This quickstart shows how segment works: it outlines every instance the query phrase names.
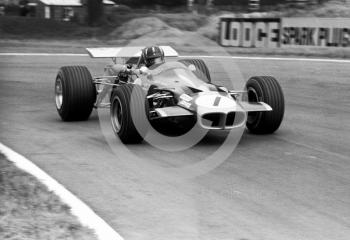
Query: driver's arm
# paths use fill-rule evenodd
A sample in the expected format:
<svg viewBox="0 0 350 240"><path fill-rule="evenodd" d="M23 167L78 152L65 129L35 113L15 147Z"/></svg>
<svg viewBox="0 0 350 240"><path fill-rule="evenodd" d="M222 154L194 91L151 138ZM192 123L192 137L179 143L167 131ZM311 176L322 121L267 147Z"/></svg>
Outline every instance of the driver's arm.
<svg viewBox="0 0 350 240"><path fill-rule="evenodd" d="M106 70L108 74L114 76L112 75L117 75L121 72L124 72L126 70L126 66L122 64L112 64L114 65L109 65L106 69Z"/></svg>
<svg viewBox="0 0 350 240"><path fill-rule="evenodd" d="M138 75L136 76L143 75L148 75L149 73L149 69L147 67L143 66L141 68L137 69L133 69L128 66L127 67L124 71L126 73L132 75Z"/></svg>

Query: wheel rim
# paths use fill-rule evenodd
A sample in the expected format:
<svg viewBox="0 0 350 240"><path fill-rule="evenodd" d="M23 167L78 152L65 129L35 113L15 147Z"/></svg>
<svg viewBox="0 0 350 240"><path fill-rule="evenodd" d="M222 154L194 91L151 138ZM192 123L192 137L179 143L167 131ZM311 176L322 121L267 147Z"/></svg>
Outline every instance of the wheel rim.
<svg viewBox="0 0 350 240"><path fill-rule="evenodd" d="M59 78L57 78L55 84L55 100L57 109L61 109L63 102L63 91L62 80Z"/></svg>
<svg viewBox="0 0 350 240"><path fill-rule="evenodd" d="M113 101L112 108L111 119L113 130L118 133L120 130L123 123L123 114L121 102L119 98L117 96Z"/></svg>
<svg viewBox="0 0 350 240"><path fill-rule="evenodd" d="M247 91L248 97L248 102L251 102L256 103L260 101L259 98L259 97L255 89L251 87L248 87ZM261 114L261 112L250 112L248 115L247 119L247 123L249 124L253 124L260 118Z"/></svg>

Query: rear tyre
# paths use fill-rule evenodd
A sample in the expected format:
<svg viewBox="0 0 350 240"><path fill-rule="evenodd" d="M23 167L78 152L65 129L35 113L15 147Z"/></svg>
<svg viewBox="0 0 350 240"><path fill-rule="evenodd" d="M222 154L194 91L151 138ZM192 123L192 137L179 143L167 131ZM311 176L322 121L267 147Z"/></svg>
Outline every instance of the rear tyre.
<svg viewBox="0 0 350 240"><path fill-rule="evenodd" d="M146 101L146 95L142 88L137 85L126 84L119 87L115 88L112 94L111 101L111 105L110 112L112 127L114 132L120 139L124 143L139 143L143 141L143 138L147 132L147 126L148 116L147 118L148 110L148 101Z"/></svg>
<svg viewBox="0 0 350 240"><path fill-rule="evenodd" d="M80 121L88 119L92 111L96 98L96 89L91 75L88 69L84 66L64 66L66 67L61 67L57 75L55 83L55 96L56 108L59 114L63 121Z"/></svg>
<svg viewBox="0 0 350 240"><path fill-rule="evenodd" d="M248 113L248 117L246 125L250 132L257 134L267 134L272 133L278 129L283 119L284 113L284 97L282 89L276 79L270 76L256 76L249 79L246 85L248 98L248 102L263 102L269 104L273 110L264 112L252 112Z"/></svg>
<svg viewBox="0 0 350 240"><path fill-rule="evenodd" d="M196 67L196 70L194 72L195 75L202 80L207 83L211 83L211 78L209 70L205 63L202 59L182 59L178 61L188 66L192 64Z"/></svg>

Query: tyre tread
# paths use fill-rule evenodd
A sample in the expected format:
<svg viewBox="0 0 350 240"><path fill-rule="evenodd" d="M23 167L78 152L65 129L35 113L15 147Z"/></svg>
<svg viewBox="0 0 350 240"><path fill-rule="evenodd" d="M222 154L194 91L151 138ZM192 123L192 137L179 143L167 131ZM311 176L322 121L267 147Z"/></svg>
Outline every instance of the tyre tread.
<svg viewBox="0 0 350 240"><path fill-rule="evenodd" d="M250 131L257 134L263 134L272 133L278 129L283 119L284 113L284 99L283 92L281 87L275 78L270 76L255 76L248 80L247 85L253 87L260 88L259 90L261 97L260 101L262 101L270 105L273 110L268 112L262 112L260 120L253 125L247 124L247 126Z"/></svg>
<svg viewBox="0 0 350 240"><path fill-rule="evenodd" d="M211 78L209 70L205 62L201 59L182 59L178 61L188 66L192 64L196 67L196 71L194 72L199 78L208 83L211 83Z"/></svg>
<svg viewBox="0 0 350 240"><path fill-rule="evenodd" d="M92 111L96 98L96 90L93 81L92 77L87 67L83 66L64 66L60 68L57 77L61 78L63 90L63 96L64 100L61 109L57 109L59 114L64 121L77 121L86 120L90 115Z"/></svg>
<svg viewBox="0 0 350 240"><path fill-rule="evenodd" d="M120 130L117 134L123 143L138 143L142 142L143 138L135 126L135 121L141 119L141 114L145 112L140 109L143 108L147 111L147 105L144 105L145 101L145 95L141 87L137 85L125 84L115 89L112 93L111 104L112 104L117 95L121 101L123 109L123 123ZM111 105L111 110L112 112L113 107ZM132 117L133 116L137 119L133 119Z"/></svg>

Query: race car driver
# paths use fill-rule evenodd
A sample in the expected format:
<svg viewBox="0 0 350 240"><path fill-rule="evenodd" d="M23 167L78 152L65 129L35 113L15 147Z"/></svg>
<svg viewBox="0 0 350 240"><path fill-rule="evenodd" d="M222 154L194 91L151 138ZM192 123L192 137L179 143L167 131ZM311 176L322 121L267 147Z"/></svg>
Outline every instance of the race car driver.
<svg viewBox="0 0 350 240"><path fill-rule="evenodd" d="M144 61L145 66L148 68L152 69L165 62L164 57L164 53L162 49L160 47L156 46L151 46L153 47L146 47L146 48L142 50L141 61L141 62Z"/></svg>
<svg viewBox="0 0 350 240"><path fill-rule="evenodd" d="M138 69L132 69L132 66L129 64L115 64L111 66L106 69L106 74L114 76L119 76L119 78L127 80L129 75L135 75L137 76L143 74L148 74L148 71L153 69L165 62L164 57L164 53L162 49L160 47L156 46L150 46L152 47L147 47L143 49L141 54L140 65L141 67Z"/></svg>

